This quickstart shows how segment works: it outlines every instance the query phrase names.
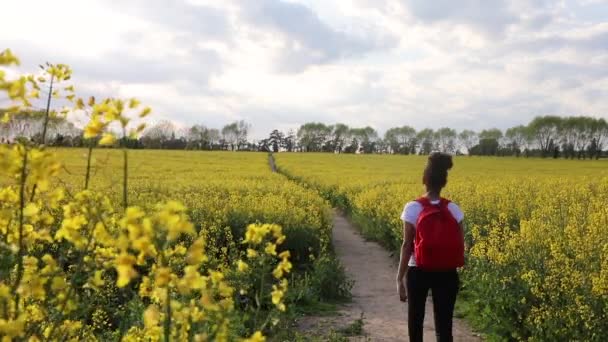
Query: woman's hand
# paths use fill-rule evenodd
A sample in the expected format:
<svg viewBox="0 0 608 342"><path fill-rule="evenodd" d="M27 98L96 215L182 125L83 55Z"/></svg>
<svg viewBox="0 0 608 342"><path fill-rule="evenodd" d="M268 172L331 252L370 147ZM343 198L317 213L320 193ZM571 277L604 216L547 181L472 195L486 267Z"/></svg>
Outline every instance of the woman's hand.
<svg viewBox="0 0 608 342"><path fill-rule="evenodd" d="M397 280L397 285L399 297L401 302L406 302L407 298L407 293L404 280L403 278Z"/></svg>

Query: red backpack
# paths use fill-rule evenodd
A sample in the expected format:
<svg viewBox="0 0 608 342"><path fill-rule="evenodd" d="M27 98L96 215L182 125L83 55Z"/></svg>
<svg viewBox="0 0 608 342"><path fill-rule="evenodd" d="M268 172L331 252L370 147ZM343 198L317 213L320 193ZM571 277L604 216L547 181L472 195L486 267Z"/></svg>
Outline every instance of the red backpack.
<svg viewBox="0 0 608 342"><path fill-rule="evenodd" d="M416 201L424 207L418 218L416 226L415 247L415 257L417 266L426 270L449 270L464 266L464 242L460 233L459 224L448 209L449 200L441 198L439 205L432 204L428 198L421 198Z"/></svg>

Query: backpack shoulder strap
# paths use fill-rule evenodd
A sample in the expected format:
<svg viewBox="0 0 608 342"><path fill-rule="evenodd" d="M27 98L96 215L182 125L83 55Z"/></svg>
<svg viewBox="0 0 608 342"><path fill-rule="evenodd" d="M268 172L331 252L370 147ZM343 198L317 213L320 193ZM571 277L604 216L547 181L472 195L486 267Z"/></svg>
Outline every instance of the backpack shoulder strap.
<svg viewBox="0 0 608 342"><path fill-rule="evenodd" d="M446 208L446 210L448 206L451 202L450 200L442 197L441 199L440 197L440 205L442 208Z"/></svg>
<svg viewBox="0 0 608 342"><path fill-rule="evenodd" d="M418 218L418 222L422 221L424 219L441 211L440 207L433 205L429 199L425 197L422 197L416 200L416 201L421 204L423 209Z"/></svg>
<svg viewBox="0 0 608 342"><path fill-rule="evenodd" d="M428 207L432 205L429 199L425 197L421 197L417 199L416 198L416 202L420 203L424 209L425 208Z"/></svg>

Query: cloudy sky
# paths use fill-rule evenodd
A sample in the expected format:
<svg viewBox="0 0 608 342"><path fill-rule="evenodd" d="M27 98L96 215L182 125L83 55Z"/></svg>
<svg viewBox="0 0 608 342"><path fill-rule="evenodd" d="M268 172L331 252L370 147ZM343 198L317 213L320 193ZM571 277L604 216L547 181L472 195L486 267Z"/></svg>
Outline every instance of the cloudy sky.
<svg viewBox="0 0 608 342"><path fill-rule="evenodd" d="M154 108L156 120L170 119L181 125L199 123L218 128L231 121L243 119L253 124L254 137L264 136L273 128L288 130L308 121L341 122L354 126L370 125L382 132L390 127L408 124L418 129L447 126L459 129L503 128L527 122L534 116L546 114L608 116L608 0L503 0L92 0L21 0L3 3L0 12L0 48L9 47L22 58L22 71L33 73L40 62L67 63L75 70L74 82L81 95L137 97Z"/></svg>

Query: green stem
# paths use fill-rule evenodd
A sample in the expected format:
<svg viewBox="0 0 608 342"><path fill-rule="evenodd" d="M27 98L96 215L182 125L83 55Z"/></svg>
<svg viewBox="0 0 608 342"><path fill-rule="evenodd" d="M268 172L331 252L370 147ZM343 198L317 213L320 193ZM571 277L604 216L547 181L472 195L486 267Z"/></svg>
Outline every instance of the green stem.
<svg viewBox="0 0 608 342"><path fill-rule="evenodd" d="M18 238L18 250L17 259L18 257L17 273L15 281L11 290L12 293L15 293L15 320L19 315L19 308L20 296L17 290L22 280L24 268L23 263L23 258L25 254L23 243L24 210L25 206L25 192L27 173L26 171L27 167L27 161L28 151L24 145L24 150L23 165L21 171L20 188L20 192L19 196L20 200L19 219Z"/></svg>
<svg viewBox="0 0 608 342"><path fill-rule="evenodd" d="M93 143L89 141L88 153L87 158L87 162L85 180L85 184L84 189L88 191L90 178L91 164L93 149Z"/></svg>
<svg viewBox="0 0 608 342"><path fill-rule="evenodd" d="M6 228L6 232L7 232L4 237L4 241L3 241L6 246L8 243L8 238L9 234L8 234L10 227L12 223L12 216L8 221Z"/></svg>
<svg viewBox="0 0 608 342"><path fill-rule="evenodd" d="M63 301L60 306L59 313L61 318L56 320L51 328L47 341L51 341L53 339L54 333L57 328L59 323L63 318L63 313L67 305L69 300L73 293L75 288L74 282L84 267L84 261L85 257L90 253L89 249L93 243L93 239L92 234L89 234L85 248L80 259L70 280L70 287ZM102 220L100 220L101 223L105 226ZM91 226L88 227L91 228Z"/></svg>
<svg viewBox="0 0 608 342"><path fill-rule="evenodd" d="M167 295L166 304L166 316L164 322L164 340L165 342L169 342L171 337L171 321L172 319L171 314L172 316L171 306L170 287L167 283L166 297Z"/></svg>
<svg viewBox="0 0 608 342"><path fill-rule="evenodd" d="M41 145L44 145L46 142L46 136L48 127L49 119L50 108L52 93L53 91L54 75L51 75L50 86L50 87L47 100L47 104L45 113L45 117L41 139Z"/></svg>
<svg viewBox="0 0 608 342"><path fill-rule="evenodd" d="M45 115L44 120L43 129L40 140L40 145L45 145L48 126L50 115L50 107L52 94L53 90L54 80L54 75L51 75L50 86L48 95L47 99L47 103L45 111ZM37 190L37 184L34 184L30 198L30 201L33 201Z"/></svg>
<svg viewBox="0 0 608 342"><path fill-rule="evenodd" d="M125 212L128 207L128 150L126 144L126 130L127 129L123 128L123 182L123 205Z"/></svg>
<svg viewBox="0 0 608 342"><path fill-rule="evenodd" d="M194 340L194 330L192 316L191 314L189 315L188 324L189 328L188 333L188 342L193 342Z"/></svg>
<svg viewBox="0 0 608 342"><path fill-rule="evenodd" d="M263 302L263 297L265 281L265 276L267 271L267 267L265 265L262 273L261 271L260 289L256 297L256 305L257 305L255 314L254 319L254 326L256 330L258 327L258 321L259 313L260 313Z"/></svg>

